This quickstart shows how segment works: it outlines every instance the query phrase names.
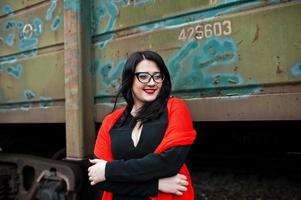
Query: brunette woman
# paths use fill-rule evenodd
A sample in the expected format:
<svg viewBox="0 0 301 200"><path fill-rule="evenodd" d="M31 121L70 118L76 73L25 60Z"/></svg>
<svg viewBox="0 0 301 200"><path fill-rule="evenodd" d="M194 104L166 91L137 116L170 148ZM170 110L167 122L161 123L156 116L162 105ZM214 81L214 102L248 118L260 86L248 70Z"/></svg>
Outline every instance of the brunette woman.
<svg viewBox="0 0 301 200"><path fill-rule="evenodd" d="M156 200L166 200L177 199L194 200L194 195L190 175L184 162L196 135L192 125L192 121L187 107L184 101L178 98L174 98L170 97L171 89L171 82L168 70L163 60L160 55L152 51L134 52L126 61L122 75L122 81L119 93L117 99L120 93L128 104L125 107L118 109L106 116L99 131L95 146L94 152L96 159L91 160L92 165L88 170L88 174L90 183L106 191L103 196L103 200Z"/></svg>

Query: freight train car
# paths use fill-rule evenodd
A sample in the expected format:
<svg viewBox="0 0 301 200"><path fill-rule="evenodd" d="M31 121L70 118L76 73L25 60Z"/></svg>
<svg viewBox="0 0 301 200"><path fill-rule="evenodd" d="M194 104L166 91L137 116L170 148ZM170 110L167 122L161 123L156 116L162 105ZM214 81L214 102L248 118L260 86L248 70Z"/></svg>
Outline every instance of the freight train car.
<svg viewBox="0 0 301 200"><path fill-rule="evenodd" d="M258 125L253 122L258 122L261 127L273 127L277 124L284 124L281 128L288 126L297 126L301 119L301 2L296 0L289 1L283 0L248 1L232 0L107 0L1 0L0 6L0 199L85 199L83 194L88 187L85 174L81 172L85 160L92 155L96 132L104 116L111 111L114 97L119 86L122 68L128 55L134 51L149 49L156 51L164 57L173 80L173 94L186 100L198 131L202 134L203 126L207 122L215 127L230 122L217 132L229 132L241 124L244 129ZM291 148L285 151L298 154L298 142L290 136L290 142L284 143ZM240 129L232 139L246 141ZM282 144L281 138L277 145Z"/></svg>

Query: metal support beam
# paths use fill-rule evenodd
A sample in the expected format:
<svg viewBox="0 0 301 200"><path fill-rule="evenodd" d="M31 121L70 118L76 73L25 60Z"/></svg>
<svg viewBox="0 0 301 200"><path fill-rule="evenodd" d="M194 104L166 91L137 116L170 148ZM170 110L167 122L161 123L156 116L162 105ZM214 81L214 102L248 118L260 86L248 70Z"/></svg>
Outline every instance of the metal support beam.
<svg viewBox="0 0 301 200"><path fill-rule="evenodd" d="M80 160L92 154L95 135L93 115L93 78L90 72L89 74L91 55L91 43L90 20L90 1L78 0L64 0L64 43L65 53L64 57L65 73L65 105L66 125L67 159L76 159Z"/></svg>

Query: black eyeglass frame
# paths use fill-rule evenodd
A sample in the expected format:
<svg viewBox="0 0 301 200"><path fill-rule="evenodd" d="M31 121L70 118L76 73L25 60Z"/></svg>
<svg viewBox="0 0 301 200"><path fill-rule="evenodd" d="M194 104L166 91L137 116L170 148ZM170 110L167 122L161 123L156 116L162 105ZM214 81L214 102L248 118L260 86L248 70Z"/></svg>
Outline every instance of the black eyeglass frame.
<svg viewBox="0 0 301 200"><path fill-rule="evenodd" d="M137 72L133 74L137 77L138 81L144 84L146 84L150 82L152 78L154 82L158 84L162 83L164 81L164 77L165 78L163 73L159 72L155 72L154 74L150 74L149 72ZM141 74L145 74L150 76L149 77L148 81L144 82L139 79L139 75ZM154 76L157 75L159 75L157 74L161 75L162 79L163 80L159 82L154 79Z"/></svg>

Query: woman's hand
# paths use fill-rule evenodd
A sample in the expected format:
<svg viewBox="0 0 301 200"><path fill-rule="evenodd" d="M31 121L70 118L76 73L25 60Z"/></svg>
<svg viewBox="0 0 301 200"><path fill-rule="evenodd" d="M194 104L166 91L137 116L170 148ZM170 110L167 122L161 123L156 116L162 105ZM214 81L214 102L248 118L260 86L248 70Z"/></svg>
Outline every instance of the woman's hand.
<svg viewBox="0 0 301 200"><path fill-rule="evenodd" d="M171 177L163 178L159 179L159 185L158 187L159 191L166 193L171 193L177 195L183 195L183 192L187 191L188 181L187 182L187 177L181 174L177 174L177 175Z"/></svg>
<svg viewBox="0 0 301 200"><path fill-rule="evenodd" d="M105 168L107 161L99 159L91 159L93 160L88 160L93 164L92 166L88 168L88 173L90 184L93 185L97 184L97 183L105 181Z"/></svg>

